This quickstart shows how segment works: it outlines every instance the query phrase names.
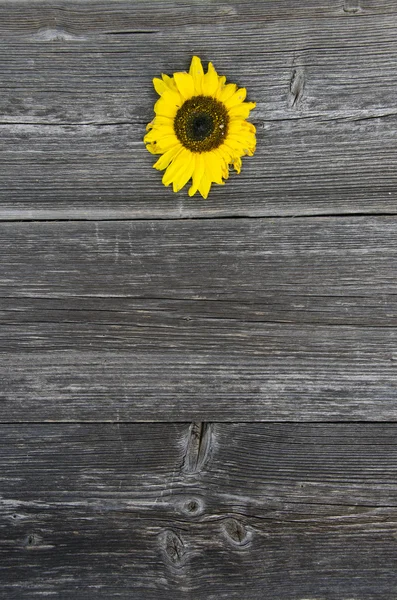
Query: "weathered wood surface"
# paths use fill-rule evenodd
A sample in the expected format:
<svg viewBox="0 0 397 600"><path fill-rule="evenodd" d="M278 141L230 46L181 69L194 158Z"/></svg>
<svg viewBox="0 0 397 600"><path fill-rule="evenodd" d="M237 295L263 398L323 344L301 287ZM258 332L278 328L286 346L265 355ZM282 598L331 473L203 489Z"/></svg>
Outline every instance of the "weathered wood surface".
<svg viewBox="0 0 397 600"><path fill-rule="evenodd" d="M251 216L377 213L396 214L397 154L397 113L395 103L395 67L397 55L397 22L394 2L357 0L242 2L164 2L64 2L49 6L41 2L4 2L0 7L0 39L1 73L0 108L1 161L0 182L0 219L51 218L176 218L244 215ZM252 118L258 129L258 149L254 158L245 160L242 175L231 177L227 186L215 186L207 203L199 198L188 199L186 190L175 195L161 184L161 175L152 169L153 160L142 144L145 124L151 120L155 97L151 82L153 75L186 69L194 52L211 61L231 80L248 87L250 98L258 102Z"/></svg>
<svg viewBox="0 0 397 600"><path fill-rule="evenodd" d="M237 219L180 221L7 223L0 228L0 244L3 250L0 278L1 421L33 420L156 420L167 421L206 420L396 420L397 381L396 224L395 217L357 217L340 219Z"/></svg>
<svg viewBox="0 0 397 600"><path fill-rule="evenodd" d="M397 425L333 424L326 425L270 424L195 424L114 424L1 425L0 443L1 493L0 505L0 573L3 579L1 597L14 600L48 597L85 599L108 598L155 600L161 597L181 599L298 600L305 598L394 600L396 590L397 454Z"/></svg>
<svg viewBox="0 0 397 600"><path fill-rule="evenodd" d="M397 115L396 102L397 6L392 0L267 0L126 2L0 1L0 415L0 599L153 600L396 600L397 424L397 378L397 192ZM160 73L186 69L193 53L211 62L231 80L247 88L257 107L252 116L258 131L258 151L224 187L215 187L207 201L165 189L141 141L156 98L150 79Z"/></svg>

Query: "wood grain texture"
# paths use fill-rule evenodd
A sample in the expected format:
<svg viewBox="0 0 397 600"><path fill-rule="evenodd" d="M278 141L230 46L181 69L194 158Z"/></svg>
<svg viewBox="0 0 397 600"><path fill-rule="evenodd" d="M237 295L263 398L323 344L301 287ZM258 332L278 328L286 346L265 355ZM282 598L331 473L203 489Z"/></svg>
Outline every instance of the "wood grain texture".
<svg viewBox="0 0 397 600"><path fill-rule="evenodd" d="M3 223L0 229L0 243L4 253L0 270L1 420L123 421L294 420L396 420L396 235L396 219L392 217L351 218L283 219L239 219L114 222Z"/></svg>
<svg viewBox="0 0 397 600"><path fill-rule="evenodd" d="M144 600L160 598L257 600L267 597L295 600L310 598L378 600L394 600L396 588L397 453L395 424L337 424L319 425L277 424L213 424L206 430L207 448L196 469L185 469L190 445L200 451L194 439L205 434L197 424L129 424L92 424L2 425L0 439L1 490L0 515L1 598L16 600L47 597L93 599L140 597Z"/></svg>
<svg viewBox="0 0 397 600"><path fill-rule="evenodd" d="M0 446L0 599L128 600L395 600L397 596L397 421L396 139L395 66L397 55L397 7L391 0L167 1L4 1L0 2ZM193 53L214 62L219 72L248 89L249 99L258 102L252 117L258 132L258 151L224 187L216 186L207 202L165 189L141 141L156 98L151 81L155 75L187 69Z"/></svg>
<svg viewBox="0 0 397 600"><path fill-rule="evenodd" d="M40 219L177 218L227 216L263 216L368 213L396 213L396 150L395 65L397 53L397 16L395 4L389 1L300 2L298 6L289 1L216 3L209 1L187 3L158 1L148 7L144 2L82 3L3 2L0 7L0 47L2 82L0 93L1 170L0 175L0 219ZM150 79L160 73L186 69L193 53L214 62L219 71L248 89L250 98L258 102L252 118L258 129L258 149L255 157L245 160L241 176L232 176L226 186L215 186L208 202L165 189L142 142L145 124L151 120L155 96Z"/></svg>

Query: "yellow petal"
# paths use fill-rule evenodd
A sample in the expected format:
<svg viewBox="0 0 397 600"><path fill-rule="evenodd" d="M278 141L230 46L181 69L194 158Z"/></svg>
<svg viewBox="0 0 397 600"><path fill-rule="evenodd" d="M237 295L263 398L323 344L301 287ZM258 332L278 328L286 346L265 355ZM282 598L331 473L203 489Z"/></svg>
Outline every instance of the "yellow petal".
<svg viewBox="0 0 397 600"><path fill-rule="evenodd" d="M211 182L214 182L218 184L223 184L222 175L222 165L220 157L214 152L209 152L204 154L205 170Z"/></svg>
<svg viewBox="0 0 397 600"><path fill-rule="evenodd" d="M229 136L225 142L224 141L225 146L229 149L231 160L230 158L230 162L233 162L235 156L244 156L244 145L241 141L241 140L233 138Z"/></svg>
<svg viewBox="0 0 397 600"><path fill-rule="evenodd" d="M175 178L177 179L179 175L185 168L189 157L190 152L187 149L183 148L174 159L172 163L168 167L166 171L163 176L162 181L165 186L168 186Z"/></svg>
<svg viewBox="0 0 397 600"><path fill-rule="evenodd" d="M155 127L150 130L145 136L145 141L150 142L154 141L155 140L161 140L162 137L169 135L175 135L175 132L172 126L162 126L158 127Z"/></svg>
<svg viewBox="0 0 397 600"><path fill-rule="evenodd" d="M256 104L252 102L243 102L245 103L236 105L230 109L229 109L228 113L230 118L237 117L241 118L242 119L246 119L249 115L250 111L254 108L255 108Z"/></svg>
<svg viewBox="0 0 397 600"><path fill-rule="evenodd" d="M198 188L200 193L204 199L207 199L209 193L211 188L211 180L209 176L208 176L206 172L204 172L203 176L200 183L199 188Z"/></svg>
<svg viewBox="0 0 397 600"><path fill-rule="evenodd" d="M240 134L243 129L243 123L247 123L248 122L241 119L236 118L234 119L229 121L228 126L227 133L230 134Z"/></svg>
<svg viewBox="0 0 397 600"><path fill-rule="evenodd" d="M223 143L229 148L232 157L237 156L242 156L247 155L251 156L254 154L256 147L256 141L254 140L248 141L250 140L243 140L235 138L231 136ZM233 157L232 161L235 159Z"/></svg>
<svg viewBox="0 0 397 600"><path fill-rule="evenodd" d="M169 89L165 82L162 79L156 78L153 79L153 84L156 91L160 96L168 89Z"/></svg>
<svg viewBox="0 0 397 600"><path fill-rule="evenodd" d="M162 73L162 78L167 87L172 91L177 91L176 85L172 77L167 76L169 75L163 74Z"/></svg>
<svg viewBox="0 0 397 600"><path fill-rule="evenodd" d="M245 125L243 126L251 132L251 133L255 135L256 131L256 129L255 125L249 122L245 121L244 123Z"/></svg>
<svg viewBox="0 0 397 600"><path fill-rule="evenodd" d="M204 76L204 72L200 58L196 56L192 56L191 64L189 70L190 75L195 79L198 79Z"/></svg>
<svg viewBox="0 0 397 600"><path fill-rule="evenodd" d="M182 145L179 143L171 148L161 156L153 166L154 169L161 170L167 168L171 161L178 156L182 149Z"/></svg>
<svg viewBox="0 0 397 600"><path fill-rule="evenodd" d="M156 115L155 119L152 121L151 126L154 127L159 127L163 125L168 126L172 126L173 124L173 119L169 117L167 117L160 115Z"/></svg>
<svg viewBox="0 0 397 600"><path fill-rule="evenodd" d="M250 145L255 144L256 138L255 140L255 135L249 132L246 132L242 131L239 133L230 133L228 136L228 140L231 141L239 142L242 144L248 144Z"/></svg>
<svg viewBox="0 0 397 600"><path fill-rule="evenodd" d="M223 102L225 103L229 98L233 96L233 95L237 90L238 89L236 84L230 83L220 88L219 94L218 95L218 99Z"/></svg>
<svg viewBox="0 0 397 600"><path fill-rule="evenodd" d="M159 138L156 145L157 153L163 153L167 151L171 148L179 144L180 143L178 139L175 134L172 134Z"/></svg>
<svg viewBox="0 0 397 600"><path fill-rule="evenodd" d="M193 196L199 188L200 183L203 176L205 167L204 162L203 154L197 154L195 158L196 158L195 163L195 168L193 172L192 179L192 184L188 192L189 196Z"/></svg>
<svg viewBox="0 0 397 600"><path fill-rule="evenodd" d="M158 154L157 148L155 144L149 143L146 144L146 149L152 154Z"/></svg>
<svg viewBox="0 0 397 600"><path fill-rule="evenodd" d="M247 92L245 88L240 88L229 98L228 99L223 101L227 109L230 109L235 106L244 102Z"/></svg>
<svg viewBox="0 0 397 600"><path fill-rule="evenodd" d="M221 170L222 176L224 179L228 179L229 175L229 170L228 166L231 161L230 158L230 153L227 148L223 145L218 148L215 151L218 156L220 160Z"/></svg>
<svg viewBox="0 0 397 600"><path fill-rule="evenodd" d="M183 101L179 93L168 90L162 94L155 104L154 109L156 115L172 118L174 118L178 109L179 109L183 102Z"/></svg>
<svg viewBox="0 0 397 600"><path fill-rule="evenodd" d="M229 121L228 127L228 133L233 134L231 133L237 134L248 135L254 135L256 131L256 127L251 123L247 121L240 119L236 118Z"/></svg>
<svg viewBox="0 0 397 600"><path fill-rule="evenodd" d="M199 95L202 93L202 83L204 75L204 72L200 58L196 56L193 56L190 67L189 72L193 79L195 88L195 93Z"/></svg>
<svg viewBox="0 0 397 600"><path fill-rule="evenodd" d="M193 77L189 73L179 72L174 74L174 79L178 89L182 97L186 100L192 97L195 93L195 87Z"/></svg>
<svg viewBox="0 0 397 600"><path fill-rule="evenodd" d="M203 84L203 92L205 95L214 96L218 89L219 81L217 73L211 61L208 65L208 72L204 75Z"/></svg>
<svg viewBox="0 0 397 600"><path fill-rule="evenodd" d="M241 172L241 168L242 164L241 157L236 157L233 162L233 166L235 170L238 174Z"/></svg>
<svg viewBox="0 0 397 600"><path fill-rule="evenodd" d="M247 146L245 145L251 146L255 145L256 142L255 135L251 133L242 131L238 133L229 133L227 140L228 141L232 143L240 144L243 146Z"/></svg>
<svg viewBox="0 0 397 600"><path fill-rule="evenodd" d="M158 126L152 130L155 132L160 136L172 135L173 133L175 136L175 130L172 124L170 125L166 124L168 125L162 125Z"/></svg>
<svg viewBox="0 0 397 600"><path fill-rule="evenodd" d="M215 98L219 100L220 100L221 95L223 90L224 90L226 81L226 77L224 76L218 76L218 87L215 93Z"/></svg>
<svg viewBox="0 0 397 600"><path fill-rule="evenodd" d="M189 152L190 156L186 158L186 162L184 162L179 172L174 176L173 183L173 191L177 192L182 189L191 177L193 173L195 166L195 153Z"/></svg>

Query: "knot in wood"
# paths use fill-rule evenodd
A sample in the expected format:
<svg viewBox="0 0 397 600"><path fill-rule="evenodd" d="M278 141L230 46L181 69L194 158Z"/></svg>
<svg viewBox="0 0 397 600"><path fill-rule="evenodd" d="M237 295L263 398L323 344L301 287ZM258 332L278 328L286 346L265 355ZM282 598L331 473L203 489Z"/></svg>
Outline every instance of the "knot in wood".
<svg viewBox="0 0 397 600"><path fill-rule="evenodd" d="M188 516L193 517L197 516L202 514L204 507L202 500L198 498L193 497L188 499L184 501L181 508L183 513Z"/></svg>
<svg viewBox="0 0 397 600"><path fill-rule="evenodd" d="M166 557L167 561L177 568L182 566L184 561L184 557L186 552L185 544L180 536L174 532L169 530L162 535L161 543L164 553Z"/></svg>
<svg viewBox="0 0 397 600"><path fill-rule="evenodd" d="M226 537L230 542L234 545L242 547L246 546L250 543L252 536L251 532L239 521L233 518L229 518L223 522L223 530Z"/></svg>

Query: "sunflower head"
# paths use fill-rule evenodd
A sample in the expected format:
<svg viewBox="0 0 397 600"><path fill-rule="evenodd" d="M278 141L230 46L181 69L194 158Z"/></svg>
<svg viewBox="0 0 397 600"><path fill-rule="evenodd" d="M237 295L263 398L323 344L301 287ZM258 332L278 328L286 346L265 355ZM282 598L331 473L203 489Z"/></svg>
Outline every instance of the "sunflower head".
<svg viewBox="0 0 397 600"><path fill-rule="evenodd" d="M163 74L161 79L157 78L153 80L155 89L160 97L154 106L155 118L148 126L144 141L149 152L161 155L153 167L159 170L165 170L162 181L166 187L172 183L174 192L178 191L192 178L192 182L188 192L191 197L198 191L204 199L208 197L212 183L223 184L229 175L229 166L233 166L238 174L241 169L241 157L245 155L252 156L256 148L255 126L246 120L256 103L245 102L246 90L232 83L226 83L226 77L218 75L213 65L209 63L207 73L204 72L200 59L194 55L188 72L177 72L171 77Z"/></svg>

